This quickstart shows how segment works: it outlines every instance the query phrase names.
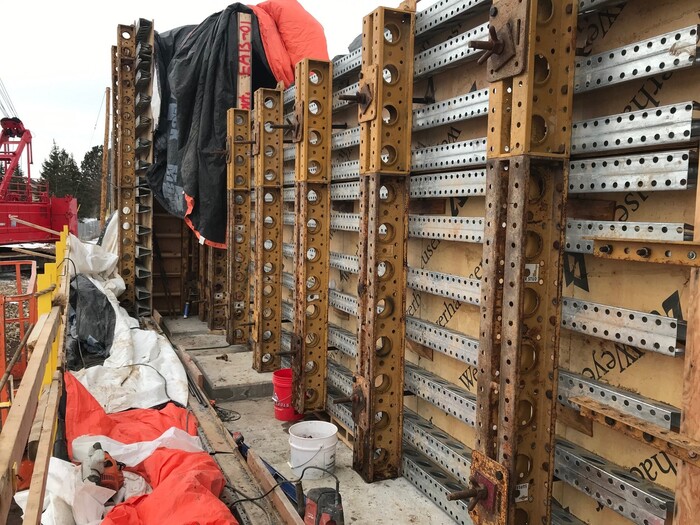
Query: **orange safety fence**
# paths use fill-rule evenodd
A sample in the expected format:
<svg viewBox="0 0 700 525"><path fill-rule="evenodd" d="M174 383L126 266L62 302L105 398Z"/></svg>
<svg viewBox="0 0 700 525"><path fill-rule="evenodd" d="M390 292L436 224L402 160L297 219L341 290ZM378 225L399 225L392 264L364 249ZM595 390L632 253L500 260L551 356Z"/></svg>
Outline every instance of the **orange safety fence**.
<svg viewBox="0 0 700 525"><path fill-rule="evenodd" d="M26 345L21 345L30 327L36 323L37 317L36 282L37 274L35 261L22 260L18 261L0 261L0 279L9 275L14 277L14 294L3 289L0 295L0 379L0 411L1 421L4 425L14 393L15 382L19 381L23 375L26 368L28 356ZM12 281L2 281L8 284Z"/></svg>

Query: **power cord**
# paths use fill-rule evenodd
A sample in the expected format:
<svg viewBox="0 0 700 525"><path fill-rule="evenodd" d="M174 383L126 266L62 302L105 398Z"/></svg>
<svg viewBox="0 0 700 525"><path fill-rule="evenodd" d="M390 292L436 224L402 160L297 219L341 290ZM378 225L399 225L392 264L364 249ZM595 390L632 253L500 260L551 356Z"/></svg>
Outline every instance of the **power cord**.
<svg viewBox="0 0 700 525"><path fill-rule="evenodd" d="M301 482L307 470L315 469L316 470L320 470L333 477L336 483L336 498L339 493L339 479L335 474L326 468L315 466L308 466L303 469L301 475L295 480L284 480L277 483L273 486L265 493L260 496L254 497L245 497L234 501L229 507L231 511L238 504L244 502L254 502L266 497L282 484L287 483L291 483L295 484ZM240 490L235 490L244 495Z"/></svg>

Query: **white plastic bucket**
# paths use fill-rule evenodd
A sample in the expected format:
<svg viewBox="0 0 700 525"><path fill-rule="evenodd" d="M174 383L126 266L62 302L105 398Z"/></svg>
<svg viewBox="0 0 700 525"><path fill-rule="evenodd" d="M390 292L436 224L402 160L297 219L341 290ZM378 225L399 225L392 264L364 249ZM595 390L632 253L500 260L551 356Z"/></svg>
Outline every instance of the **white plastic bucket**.
<svg viewBox="0 0 700 525"><path fill-rule="evenodd" d="M295 477L299 477L306 467L312 466L321 467L333 473L335 466L336 449L337 441L337 426L331 423L322 421L303 421L289 427L289 441L291 452L289 464ZM308 469L304 475L304 479L315 479L323 477L326 473L318 469Z"/></svg>

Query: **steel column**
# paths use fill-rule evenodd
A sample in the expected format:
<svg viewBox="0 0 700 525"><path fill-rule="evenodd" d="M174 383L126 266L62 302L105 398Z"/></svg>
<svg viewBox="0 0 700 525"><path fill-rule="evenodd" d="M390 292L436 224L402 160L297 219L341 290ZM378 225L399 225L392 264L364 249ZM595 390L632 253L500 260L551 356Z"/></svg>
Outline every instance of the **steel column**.
<svg viewBox="0 0 700 525"><path fill-rule="evenodd" d="M228 250L227 296L228 302L227 339L228 344L247 344L249 335L249 298L250 294L249 277L250 249L250 188L251 160L250 147L251 115L249 110L239 109L230 109L227 114L228 141L229 155L227 159L227 189L228 211L227 238Z"/></svg>
<svg viewBox="0 0 700 525"><path fill-rule="evenodd" d="M296 65L295 74L296 96L295 104L296 124L295 196L296 216L294 237L296 245L295 290L294 347L298 353L292 353L293 385L293 402L298 413L323 409L326 401L326 357L328 345L328 281L330 250L330 202L331 160L330 151L332 120L331 100L332 94L332 67L330 62L305 59Z"/></svg>
<svg viewBox="0 0 700 525"><path fill-rule="evenodd" d="M282 229L282 165L283 131L279 126L282 120L283 103L281 90L273 89L258 89L254 95L254 145L253 149L254 163L256 220L255 225L256 238L254 295L253 368L260 372L274 371L280 367L281 316Z"/></svg>
<svg viewBox="0 0 700 525"><path fill-rule="evenodd" d="M114 117L117 128L117 143L114 148L117 159L117 169L115 181L118 195L119 243L119 255L118 270L125 283L126 289L120 297L121 304L127 311L134 312L136 305L135 274L136 244L136 176L135 167L136 163L135 148L136 118L134 112L134 102L136 94L135 83L135 68L136 42L134 25L119 25L117 29L116 80L116 103L114 107Z"/></svg>
<svg viewBox="0 0 700 525"><path fill-rule="evenodd" d="M403 378L405 339L406 266L408 226L409 177L411 164L411 149L415 2L402 4L399 9L379 8L363 19L362 73L357 98L360 125L360 251L358 290L358 360L353 391L353 414L356 425L356 437L353 462L354 468L368 482L398 477L402 468Z"/></svg>
<svg viewBox="0 0 700 525"><path fill-rule="evenodd" d="M150 316L152 311L153 229L153 196L147 178L147 172L152 163L153 121L151 102L153 87L153 59L154 33L152 21L139 18L135 30L136 41L135 80L136 96L132 103L136 117L135 167L136 175L135 200L136 204L135 271L135 285L136 313L139 317Z"/></svg>
<svg viewBox="0 0 700 525"><path fill-rule="evenodd" d="M564 244L564 206L566 201L568 144L570 139L576 4L534 0L529 3L497 0L491 10L491 44L501 43L502 53L493 53L487 62L490 88L486 214L482 316L478 361L477 406L477 441L473 456L470 503L475 524L548 525L550 521L558 349L561 309L561 263Z"/></svg>

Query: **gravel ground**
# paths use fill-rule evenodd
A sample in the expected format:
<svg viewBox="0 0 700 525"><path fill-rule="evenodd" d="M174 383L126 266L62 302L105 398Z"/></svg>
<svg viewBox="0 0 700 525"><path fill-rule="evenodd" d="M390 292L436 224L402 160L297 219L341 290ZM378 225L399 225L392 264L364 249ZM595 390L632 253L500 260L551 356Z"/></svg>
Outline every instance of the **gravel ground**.
<svg viewBox="0 0 700 525"><path fill-rule="evenodd" d="M4 348L6 361L10 360L18 345L20 340L19 323L13 323L6 326L5 341L0 341ZM16 282L14 276L10 277L5 275L0 275L0 295L12 295L16 294ZM5 304L5 318L16 318L18 315L18 304L15 302ZM24 305L24 314L28 316L29 312L28 305ZM26 280L23 279L23 286L26 286Z"/></svg>

